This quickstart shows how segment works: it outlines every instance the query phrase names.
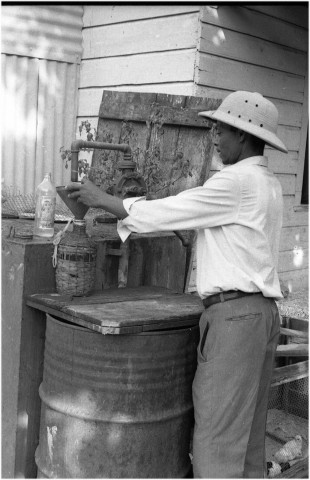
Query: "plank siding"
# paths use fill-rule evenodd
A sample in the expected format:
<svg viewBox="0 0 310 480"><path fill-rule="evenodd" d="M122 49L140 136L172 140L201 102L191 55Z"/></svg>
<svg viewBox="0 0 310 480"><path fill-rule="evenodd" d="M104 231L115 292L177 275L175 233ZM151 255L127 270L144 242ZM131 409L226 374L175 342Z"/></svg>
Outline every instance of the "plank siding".
<svg viewBox="0 0 310 480"><path fill-rule="evenodd" d="M85 29L83 39L84 50L83 55L84 60L90 58L97 58L121 56L142 53L158 52L167 50L167 46L176 50L192 48L196 48L197 42L198 28L197 15L193 13L188 15L181 15L177 16L143 20L137 23L136 28L130 23L107 25L89 29ZM175 32L171 40L171 31Z"/></svg>
<svg viewBox="0 0 310 480"><path fill-rule="evenodd" d="M85 60L81 64L80 88L90 87L107 86L140 85L165 82L175 82L176 80L186 82L194 80L194 67L196 52L195 48L186 50L163 52L119 57Z"/></svg>
<svg viewBox="0 0 310 480"><path fill-rule="evenodd" d="M203 31L200 46L200 52L206 53L238 61L270 68L271 67L276 70L287 72L298 75L305 75L307 66L305 60L305 54L298 50L294 50L286 46L278 45L266 40L254 37L227 29L220 29L216 26L205 23L203 26Z"/></svg>
<svg viewBox="0 0 310 480"><path fill-rule="evenodd" d="M288 2L283 5L270 5L266 6L260 5L248 4L247 7L248 9L256 11L267 14L277 19L280 19L298 26L308 29L308 18L306 14L303 6L297 4L293 5L288 5Z"/></svg>
<svg viewBox="0 0 310 480"><path fill-rule="evenodd" d="M154 5L119 5L115 4L113 5L97 6L96 5L90 6L84 5L84 14L83 21L85 29L100 25L105 25L130 22L142 20L147 18L154 19L166 16L172 16L176 15L197 12L195 13L200 13L200 6L195 4L191 5L181 5L183 4L175 5L160 5L159 7Z"/></svg>
<svg viewBox="0 0 310 480"><path fill-rule="evenodd" d="M302 76L288 73L247 63L201 53L197 75L197 83L200 85L208 85L209 88L215 87L225 89L240 90L240 82L243 90L264 92L265 96L296 102L302 103L304 98L303 93L305 85L305 78Z"/></svg>
<svg viewBox="0 0 310 480"><path fill-rule="evenodd" d="M293 24L283 21L276 17L268 15L269 6L264 7L264 13L239 5L221 5L216 9L209 6L202 8L202 22L215 25L221 28L225 28L272 42L276 44L299 50L307 53L308 49L308 37L307 30ZM305 9L305 16L309 15Z"/></svg>

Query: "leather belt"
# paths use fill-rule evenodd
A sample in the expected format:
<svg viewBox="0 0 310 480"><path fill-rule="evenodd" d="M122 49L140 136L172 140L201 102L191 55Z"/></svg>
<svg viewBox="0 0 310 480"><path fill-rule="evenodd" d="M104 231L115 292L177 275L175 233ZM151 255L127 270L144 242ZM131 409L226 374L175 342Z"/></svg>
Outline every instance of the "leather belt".
<svg viewBox="0 0 310 480"><path fill-rule="evenodd" d="M233 291L220 292L222 293L211 295L209 296L202 301L205 308L207 308L214 304L243 297L260 293L262 292L251 292L235 291L231 290Z"/></svg>

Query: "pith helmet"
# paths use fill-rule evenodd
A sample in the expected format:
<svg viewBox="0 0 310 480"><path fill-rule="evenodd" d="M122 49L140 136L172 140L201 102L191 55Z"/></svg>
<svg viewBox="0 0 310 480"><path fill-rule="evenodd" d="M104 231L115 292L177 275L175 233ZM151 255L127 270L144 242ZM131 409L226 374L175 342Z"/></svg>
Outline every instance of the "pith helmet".
<svg viewBox="0 0 310 480"><path fill-rule="evenodd" d="M257 137L272 147L281 151L287 154L287 149L283 143L276 135L278 124L278 111L274 104L258 93L243 91L237 91L228 95L217 109L213 111L200 112L199 115L228 124Z"/></svg>

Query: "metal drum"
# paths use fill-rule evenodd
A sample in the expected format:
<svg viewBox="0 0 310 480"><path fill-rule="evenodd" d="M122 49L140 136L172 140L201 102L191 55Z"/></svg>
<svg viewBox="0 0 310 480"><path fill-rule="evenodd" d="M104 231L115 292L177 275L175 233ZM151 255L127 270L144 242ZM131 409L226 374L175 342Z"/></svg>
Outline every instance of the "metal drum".
<svg viewBox="0 0 310 480"><path fill-rule="evenodd" d="M47 314L47 325L43 383L39 386L42 403L39 447L36 452L36 461L38 468L38 477L59 478L177 478L186 477L190 469L189 447L193 416L191 387L196 367L196 351L199 335L197 326L189 328L128 335L103 335L82 327L59 321Z"/></svg>

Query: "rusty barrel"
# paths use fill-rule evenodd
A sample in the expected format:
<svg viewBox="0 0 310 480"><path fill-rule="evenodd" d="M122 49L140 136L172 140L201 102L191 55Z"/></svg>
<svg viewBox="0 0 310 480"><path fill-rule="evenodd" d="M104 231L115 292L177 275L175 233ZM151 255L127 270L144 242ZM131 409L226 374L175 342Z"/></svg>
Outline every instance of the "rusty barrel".
<svg viewBox="0 0 310 480"><path fill-rule="evenodd" d="M40 387L40 396L42 401L39 445L36 452L36 460L39 478L185 478L190 469L189 447L193 418L191 386L196 367L196 351L199 333L198 326L139 334L121 335L105 335L47 316L47 324L43 382Z"/></svg>

